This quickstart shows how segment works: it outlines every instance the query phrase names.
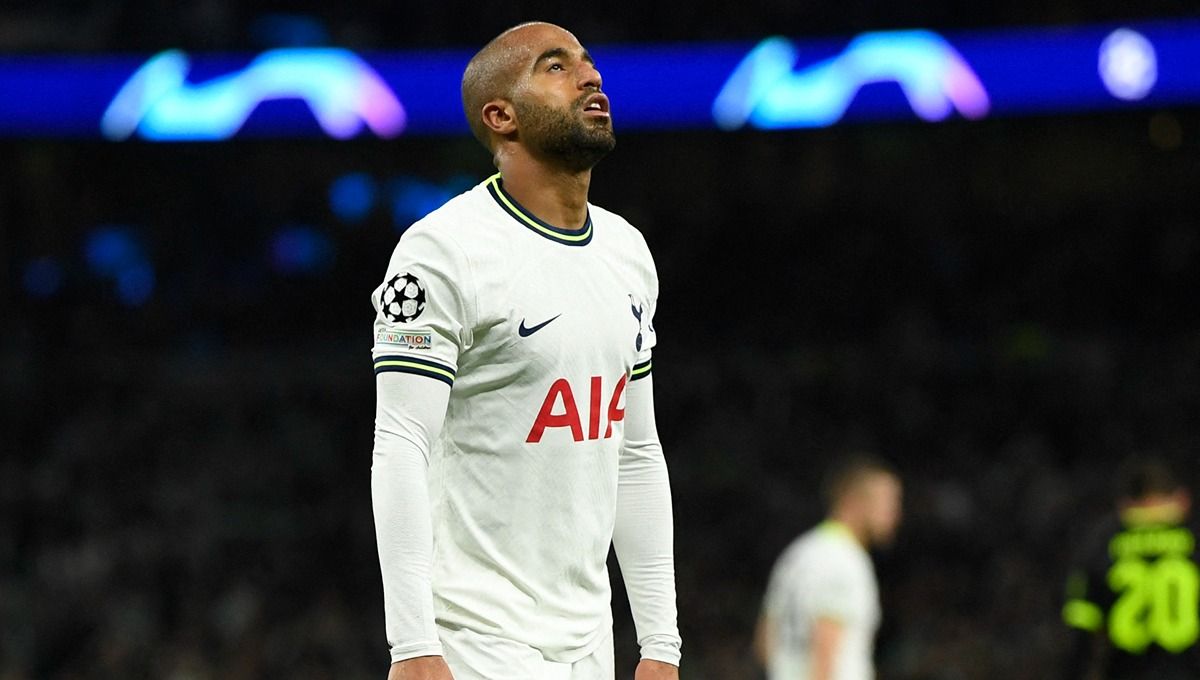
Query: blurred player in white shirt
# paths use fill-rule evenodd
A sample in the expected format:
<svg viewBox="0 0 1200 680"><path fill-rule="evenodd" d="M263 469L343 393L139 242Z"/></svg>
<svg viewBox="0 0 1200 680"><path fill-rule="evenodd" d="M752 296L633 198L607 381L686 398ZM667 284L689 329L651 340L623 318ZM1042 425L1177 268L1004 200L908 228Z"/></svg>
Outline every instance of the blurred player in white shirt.
<svg viewBox="0 0 1200 680"><path fill-rule="evenodd" d="M874 676L873 658L874 640L881 616L877 583L868 548L890 542L898 525L901 512L901 482L886 464L871 458L857 456L839 465L826 481L827 519L789 544L772 570L755 636L755 654L767 670L769 680L871 680Z"/></svg>
<svg viewBox="0 0 1200 680"><path fill-rule="evenodd" d="M681 646L676 621L671 498L667 470L655 426L651 366L658 279L643 236L623 218L587 202L592 168L615 144L608 99L593 59L571 33L551 24L533 23L511 28L487 45L469 62L462 80L463 105L473 133L491 154L499 173L451 200L409 228L400 240L372 300L376 311L373 350L377 395L372 491L393 680L614 680L609 547L615 547L642 650L636 680L677 680Z"/></svg>

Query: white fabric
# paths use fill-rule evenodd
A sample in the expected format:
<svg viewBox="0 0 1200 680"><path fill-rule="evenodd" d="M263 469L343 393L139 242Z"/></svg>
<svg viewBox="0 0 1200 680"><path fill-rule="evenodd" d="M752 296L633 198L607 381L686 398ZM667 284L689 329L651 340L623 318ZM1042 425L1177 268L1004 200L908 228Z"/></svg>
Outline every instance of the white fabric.
<svg viewBox="0 0 1200 680"><path fill-rule="evenodd" d="M424 499L412 453L404 454L405 468L373 474L388 636L394 661L433 652L432 626L505 638L537 649L547 660L569 664L592 654L612 627L606 558L622 504L619 553L645 655L677 664L679 643L675 617L669 486L653 423L649 378L629 381L635 366L648 364L656 340L652 322L658 282L642 235L618 216L591 205L592 237L588 245L567 245L547 238L505 211L484 183L459 196L411 227L395 249L382 286L374 292L376 365L428 373L422 377L405 375L398 395L381 388L379 414L404 413L404 404L421 403L423 410L378 425L376 431L413 428L433 438L420 452L428 464ZM381 307L389 283L403 274L421 281L425 310L402 318ZM456 372L445 406L444 426L436 438L437 420L430 395L446 388L439 380ZM403 434L395 438L421 446L422 434ZM632 418L639 422L636 439L625 445ZM432 588L432 617L427 615L423 589ZM428 554L428 583L422 576Z"/></svg>
<svg viewBox="0 0 1200 680"><path fill-rule="evenodd" d="M869 554L842 525L826 523L800 536L782 554L772 572L764 602L764 614L774 629L774 645L768 665L768 677L772 680L804 680L812 677L811 645L814 623L821 618L831 618L841 623L843 631L833 666L833 680L870 680L874 678L873 657L874 639L881 617L876 578Z"/></svg>
<svg viewBox="0 0 1200 680"><path fill-rule="evenodd" d="M633 613L642 657L678 665L680 657L679 637L675 627L676 613L674 578L672 504L667 470L656 428L653 403L653 376L630 383L627 393L625 444L621 456L616 524L613 541Z"/></svg>
<svg viewBox="0 0 1200 680"><path fill-rule="evenodd" d="M423 377L393 372L380 374L376 379L377 405L371 484L377 543L382 569L386 624L393 662L417 656L442 654L434 621L430 571L432 547L432 530L427 487L428 451L440 433L450 390L445 384Z"/></svg>
<svg viewBox="0 0 1200 680"><path fill-rule="evenodd" d="M547 660L533 647L505 638L480 634L465 628L455 630L441 629L440 633L447 663L455 680L614 680L614 654L611 630L607 631L600 643L586 656L572 663L560 663Z"/></svg>

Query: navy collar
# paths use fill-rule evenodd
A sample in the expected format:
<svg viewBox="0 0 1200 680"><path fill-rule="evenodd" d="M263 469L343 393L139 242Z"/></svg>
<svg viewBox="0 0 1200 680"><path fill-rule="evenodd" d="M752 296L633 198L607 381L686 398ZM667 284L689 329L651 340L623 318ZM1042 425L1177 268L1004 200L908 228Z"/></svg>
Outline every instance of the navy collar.
<svg viewBox="0 0 1200 680"><path fill-rule="evenodd" d="M584 225L578 229L573 230L560 228L543 221L532 214L503 189L500 172L486 180L487 189L500 207L523 226L548 239L565 245L578 246L587 245L593 237L593 227L589 209Z"/></svg>

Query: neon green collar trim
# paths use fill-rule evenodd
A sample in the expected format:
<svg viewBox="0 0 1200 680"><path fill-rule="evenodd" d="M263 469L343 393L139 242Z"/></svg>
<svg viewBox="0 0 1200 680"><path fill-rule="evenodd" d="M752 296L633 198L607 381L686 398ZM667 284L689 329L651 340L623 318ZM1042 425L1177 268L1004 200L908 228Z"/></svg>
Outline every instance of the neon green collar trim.
<svg viewBox="0 0 1200 680"><path fill-rule="evenodd" d="M857 536L852 532L848 526L841 522L836 520L828 519L823 522L819 525L819 529L824 532L840 534L852 540L856 543L859 542Z"/></svg>
<svg viewBox="0 0 1200 680"><path fill-rule="evenodd" d="M541 220L527 210L504 190L501 174L497 173L484 182L489 192L500 207L520 224L546 238L565 245L582 246L590 242L593 234L592 221L589 213L582 227L572 230L557 227Z"/></svg>

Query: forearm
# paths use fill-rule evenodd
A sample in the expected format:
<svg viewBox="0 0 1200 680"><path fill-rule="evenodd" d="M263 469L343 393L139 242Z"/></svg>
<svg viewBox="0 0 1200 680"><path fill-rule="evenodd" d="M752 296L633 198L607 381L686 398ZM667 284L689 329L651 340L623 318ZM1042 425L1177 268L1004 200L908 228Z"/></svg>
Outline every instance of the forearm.
<svg viewBox="0 0 1200 680"><path fill-rule="evenodd" d="M422 655L442 654L434 624L430 578L432 535L423 463L413 464L411 453L394 451L380 458L378 453L372 469L371 488L379 556L383 583L386 629L393 662Z"/></svg>
<svg viewBox="0 0 1200 680"><path fill-rule="evenodd" d="M759 665L765 669L769 667L770 661L774 648L774 622L764 614L760 616L755 628L752 646L755 658Z"/></svg>
<svg viewBox="0 0 1200 680"><path fill-rule="evenodd" d="M629 598L643 657L678 664L680 656L680 640L677 627L673 550L672 509L666 467L661 461L657 464L646 462L644 469L623 471L614 537L614 544Z"/></svg>
<svg viewBox="0 0 1200 680"><path fill-rule="evenodd" d="M832 680L833 676L834 662L833 655L827 651L817 651L812 658L812 680Z"/></svg>
<svg viewBox="0 0 1200 680"><path fill-rule="evenodd" d="M811 653L810 657L812 666L812 680L832 680L838 651L841 644L842 632L842 625L838 622L831 619L817 619L813 632Z"/></svg>
<svg viewBox="0 0 1200 680"><path fill-rule="evenodd" d="M429 451L445 413L445 387L423 378L397 374L385 374L378 377L378 405L371 482L373 507L384 594L386 629L393 662L420 656L442 654L434 620L430 572L432 559L432 525L426 475Z"/></svg>
<svg viewBox="0 0 1200 680"><path fill-rule="evenodd" d="M677 628L675 580L673 550L673 524L669 477L654 423L651 378L630 382L627 394L626 439L621 455L616 520L613 539L633 614L642 657L679 665L681 642Z"/></svg>

